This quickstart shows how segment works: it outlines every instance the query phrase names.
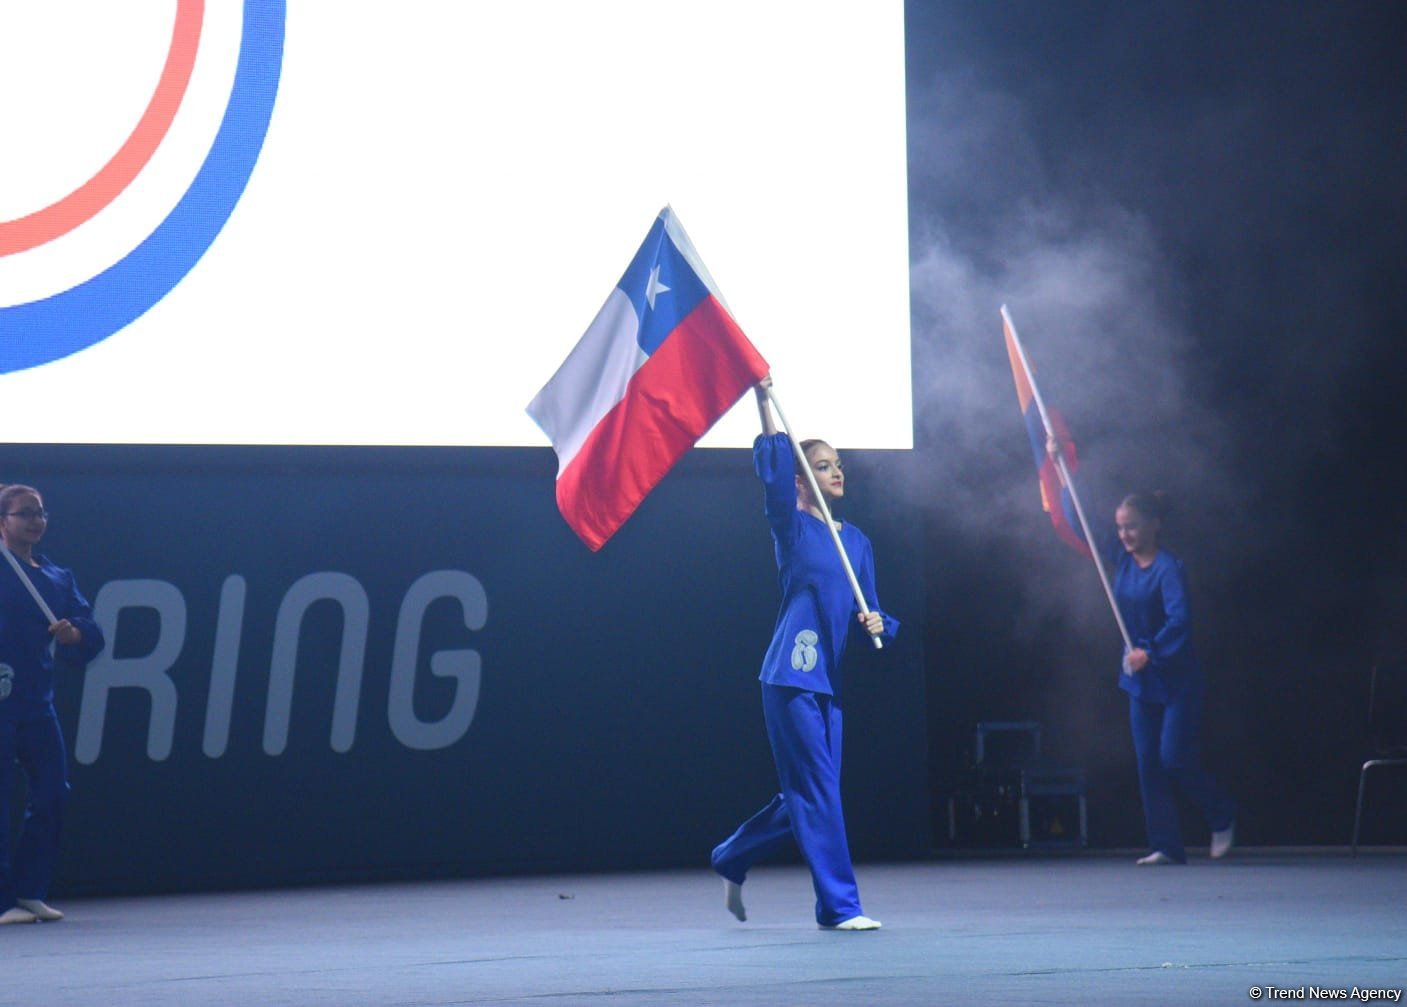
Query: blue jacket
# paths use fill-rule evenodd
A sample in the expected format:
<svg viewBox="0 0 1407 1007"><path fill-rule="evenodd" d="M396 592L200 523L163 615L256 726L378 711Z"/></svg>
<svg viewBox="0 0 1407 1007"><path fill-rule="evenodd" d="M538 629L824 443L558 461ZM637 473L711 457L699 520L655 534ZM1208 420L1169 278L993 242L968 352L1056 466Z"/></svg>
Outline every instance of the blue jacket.
<svg viewBox="0 0 1407 1007"><path fill-rule="evenodd" d="M1134 647L1148 651L1149 663L1143 670L1133 675L1120 674L1120 686L1136 697L1153 702L1168 702L1200 677L1200 667L1192 647L1189 595L1186 574L1181 560L1162 547L1148 568L1141 568L1131 555L1121 548L1115 563L1114 594Z"/></svg>
<svg viewBox="0 0 1407 1007"><path fill-rule="evenodd" d="M55 653L47 620L9 563L0 556L0 695L0 717L24 715L45 709L52 701ZM80 644L56 647L59 657L67 663L84 664L101 651L106 641L93 617L92 608L80 592L70 570L53 565L46 557L36 554L37 567L21 562L21 566L57 618L69 620L83 635Z"/></svg>
<svg viewBox="0 0 1407 1007"><path fill-rule="evenodd" d="M851 631L868 637L856 619L859 608L828 529L820 519L797 508L796 465L791 443L786 434L760 435L754 443L754 467L764 486L764 510L773 536L782 599L775 630L759 676L764 683L793 687L824 694L840 695L840 663ZM880 609L875 588L873 550L868 538L849 522L842 524L839 534L869 609L883 615L886 639L894 637L899 623Z"/></svg>

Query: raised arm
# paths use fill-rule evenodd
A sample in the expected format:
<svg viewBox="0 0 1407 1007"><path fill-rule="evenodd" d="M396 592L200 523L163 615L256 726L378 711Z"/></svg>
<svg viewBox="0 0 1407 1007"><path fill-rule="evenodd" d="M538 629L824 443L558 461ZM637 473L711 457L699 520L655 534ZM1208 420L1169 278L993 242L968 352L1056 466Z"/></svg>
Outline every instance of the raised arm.
<svg viewBox="0 0 1407 1007"><path fill-rule="evenodd" d="M772 385L772 380L769 373L754 388L760 415L763 435L772 436L778 432L768 398L767 391Z"/></svg>

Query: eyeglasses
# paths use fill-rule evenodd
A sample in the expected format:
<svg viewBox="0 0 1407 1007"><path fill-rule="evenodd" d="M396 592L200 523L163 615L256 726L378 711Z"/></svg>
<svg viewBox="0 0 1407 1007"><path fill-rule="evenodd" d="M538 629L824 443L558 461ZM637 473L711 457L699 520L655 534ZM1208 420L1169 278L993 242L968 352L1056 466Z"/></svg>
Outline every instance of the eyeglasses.
<svg viewBox="0 0 1407 1007"><path fill-rule="evenodd" d="M26 520L47 520L49 516L47 509L41 509L27 508L21 510L10 512L6 512L3 516L10 517L16 517Z"/></svg>

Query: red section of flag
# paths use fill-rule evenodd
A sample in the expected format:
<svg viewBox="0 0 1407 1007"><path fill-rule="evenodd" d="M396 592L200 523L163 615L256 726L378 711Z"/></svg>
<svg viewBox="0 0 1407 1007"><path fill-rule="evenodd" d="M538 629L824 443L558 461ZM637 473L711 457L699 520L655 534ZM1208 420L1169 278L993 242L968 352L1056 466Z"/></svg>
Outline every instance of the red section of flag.
<svg viewBox="0 0 1407 1007"><path fill-rule="evenodd" d="M1038 463L1038 477L1041 489L1043 507L1048 512L1057 535L1070 546L1088 557L1092 556L1090 548L1084 539L1076 517L1069 487L1062 485L1057 464L1045 451L1042 443L1041 459ZM1059 412L1050 408L1049 415L1056 437L1063 448L1067 471L1072 481L1078 469L1078 461L1074 442Z"/></svg>
<svg viewBox="0 0 1407 1007"><path fill-rule="evenodd" d="M1018 349L1016 335L1003 314L1003 331L1019 405L1036 466L1043 508L1049 515L1057 535L1070 546L1088 557L1093 555L1079 527L1070 488L1062 485L1058 467L1046 450L1047 434L1041 418L1035 392L1034 368L1028 370ZM1047 411L1053 433L1063 448L1067 472L1072 480L1078 468L1074 442L1060 414L1053 407Z"/></svg>

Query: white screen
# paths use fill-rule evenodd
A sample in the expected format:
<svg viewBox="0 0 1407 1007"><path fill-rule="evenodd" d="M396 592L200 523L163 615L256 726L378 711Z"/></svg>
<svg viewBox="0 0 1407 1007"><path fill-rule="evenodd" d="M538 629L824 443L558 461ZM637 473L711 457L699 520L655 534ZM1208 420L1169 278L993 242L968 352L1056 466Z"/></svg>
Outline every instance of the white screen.
<svg viewBox="0 0 1407 1007"><path fill-rule="evenodd" d="M396 4L290 3L277 91L262 148L231 215L186 273L133 320L59 358L3 367L0 388L8 415L27 415L3 440L42 443L545 446L546 439L523 410L594 318L663 205L671 203L742 328L772 366L777 392L797 430L853 449L912 446L902 4L768 0L448 3L417 0ZM240 2L208 0L192 74L168 129L129 184L99 209L33 247L15 249L13 222L51 206L92 179L137 130L171 47L178 0L0 5L0 92L26 98L0 104L0 341L0 363L24 340L48 340L20 309L55 304L146 242L192 187L234 93L236 60L249 31ZM744 400L703 440L706 446L746 446L756 430L755 408ZM45 315L47 331L87 325L93 310ZM143 286L139 277L103 294L103 307Z"/></svg>

